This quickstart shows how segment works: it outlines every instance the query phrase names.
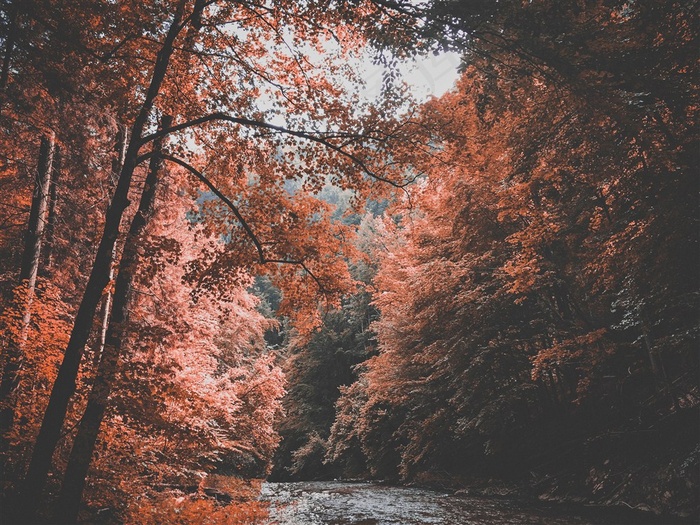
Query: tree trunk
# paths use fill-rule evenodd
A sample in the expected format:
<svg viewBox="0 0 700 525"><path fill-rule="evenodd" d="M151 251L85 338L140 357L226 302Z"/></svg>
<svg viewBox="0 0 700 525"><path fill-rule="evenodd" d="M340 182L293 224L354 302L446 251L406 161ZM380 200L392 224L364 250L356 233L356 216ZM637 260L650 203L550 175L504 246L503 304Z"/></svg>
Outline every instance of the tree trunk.
<svg viewBox="0 0 700 525"><path fill-rule="evenodd" d="M27 473L15 502L18 515L16 521L20 523L35 523L38 509L47 481L53 454L59 441L69 402L75 390L80 361L92 327L93 320L104 289L108 283L112 252L119 233L120 224L124 211L129 204L128 195L134 171L136 167L144 129L153 106L154 101L160 90L173 52L174 41L183 28L181 24L185 4L184 0L178 6L167 34L156 59L149 87L142 106L132 127L124 164L119 177L112 201L107 210L103 233L81 303L77 312L69 341L50 396L49 401L33 450Z"/></svg>
<svg viewBox="0 0 700 525"><path fill-rule="evenodd" d="M0 384L0 400L3 404L0 415L0 452L5 453L9 447L4 436L14 423L14 407L11 398L18 384L18 375L23 359L23 347L27 340L31 318L31 307L34 297L44 231L48 197L51 180L53 158L55 146L53 132L47 137L43 137L41 141L35 184L25 240L25 244L20 271L20 286L23 292L21 302L17 306L22 308L23 314L19 334L11 334L5 357L2 380ZM1 480L5 478L5 460L2 464Z"/></svg>
<svg viewBox="0 0 700 525"><path fill-rule="evenodd" d="M678 399L674 393L670 382L662 359L657 347L653 342L651 338L647 323L646 318L643 318L641 324L642 339L648 356L656 388L661 390L665 394L676 411L680 409Z"/></svg>
<svg viewBox="0 0 700 525"><path fill-rule="evenodd" d="M132 284L139 257L138 252L141 237L153 214L158 175L163 161L156 155L151 158L148 174L146 178L138 209L133 219L126 238L115 287L112 313L107 332L106 341L99 363L96 377L88 399L86 410L79 424L67 466L54 519L56 523L76 523L84 486L99 430L112 389L117 371L128 318L128 306ZM164 115L161 128L166 129L171 126L172 118ZM154 153L160 153L163 139L158 139L154 144Z"/></svg>
<svg viewBox="0 0 700 525"><path fill-rule="evenodd" d="M116 243L112 255L112 262L110 265L108 290L104 297L101 314L102 319L101 323L99 344L94 353L93 364L96 368L99 365L106 342L108 326L112 310L113 294L111 283L114 282L114 261L117 255Z"/></svg>
<svg viewBox="0 0 700 525"><path fill-rule="evenodd" d="M35 188L33 197L20 272L20 280L27 282L27 295L23 320L23 328L25 332L30 320L30 307L33 299L38 272L43 239L46 228L46 214L49 207L49 198L55 148L55 140L52 132L48 137L43 137L41 143ZM26 334L22 334L24 339Z"/></svg>
<svg viewBox="0 0 700 525"><path fill-rule="evenodd" d="M47 213L45 240L44 271L48 270L52 267L55 238L56 208L57 200L57 186L60 175L62 159L60 147L56 145L51 180L49 186L48 212Z"/></svg>
<svg viewBox="0 0 700 525"><path fill-rule="evenodd" d="M99 345L95 352L94 359L94 366L98 365L105 345L109 320L111 314L113 293L110 285L105 296L102 308L102 319ZM120 127L116 146L118 155L113 164L113 172L118 175L123 165L128 141L127 131ZM109 274L109 283L114 282L114 261L116 257L116 242L112 252Z"/></svg>
<svg viewBox="0 0 700 525"><path fill-rule="evenodd" d="M9 78L9 72L16 39L17 27L17 11L14 3L8 8L8 27L4 50L2 65L0 73L0 90L4 91L6 90Z"/></svg>
<svg viewBox="0 0 700 525"><path fill-rule="evenodd" d="M23 311L22 321L19 338L10 345L0 387L0 400L6 402L16 386L17 373L21 364L22 348L28 336L28 331L31 318L31 305L33 301L39 265L41 248L45 226L45 219L48 196L48 189L50 185L54 148L54 139L52 134L48 137L42 137L40 149L36 180L28 224L19 278L24 291L21 307ZM0 419L3 431L11 426L13 417L11 408L5 408Z"/></svg>

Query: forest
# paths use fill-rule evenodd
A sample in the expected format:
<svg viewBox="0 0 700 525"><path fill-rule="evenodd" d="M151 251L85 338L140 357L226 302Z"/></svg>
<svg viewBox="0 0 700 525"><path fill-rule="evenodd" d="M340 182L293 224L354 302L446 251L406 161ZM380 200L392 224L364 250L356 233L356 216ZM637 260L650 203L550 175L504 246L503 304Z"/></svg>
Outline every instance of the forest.
<svg viewBox="0 0 700 525"><path fill-rule="evenodd" d="M698 3L694 0L239 0L2 0L0 10L0 524L268 524L268 505L259 496L263 480L372 480L497 496L517 494L544 501L624 506L672 521L700 517L700 455L698 186L699 144ZM457 81L447 93L421 100L398 70L406 60L449 52L462 57ZM363 63L382 70L377 96L367 97Z"/></svg>

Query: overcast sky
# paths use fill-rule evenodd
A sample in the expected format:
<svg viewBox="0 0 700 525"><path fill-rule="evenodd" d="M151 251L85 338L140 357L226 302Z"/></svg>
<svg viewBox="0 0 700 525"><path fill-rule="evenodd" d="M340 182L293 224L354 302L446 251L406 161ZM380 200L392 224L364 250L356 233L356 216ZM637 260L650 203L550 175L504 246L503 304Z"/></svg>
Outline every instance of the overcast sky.
<svg viewBox="0 0 700 525"><path fill-rule="evenodd" d="M458 75L457 70L460 63L459 55L455 53L443 53L436 56L430 55L402 64L400 69L406 81L414 87L414 94L418 100L424 100L431 96L439 97L453 87ZM366 96L371 99L379 93L382 77L382 67L366 62L364 66L367 71L366 77L367 84Z"/></svg>

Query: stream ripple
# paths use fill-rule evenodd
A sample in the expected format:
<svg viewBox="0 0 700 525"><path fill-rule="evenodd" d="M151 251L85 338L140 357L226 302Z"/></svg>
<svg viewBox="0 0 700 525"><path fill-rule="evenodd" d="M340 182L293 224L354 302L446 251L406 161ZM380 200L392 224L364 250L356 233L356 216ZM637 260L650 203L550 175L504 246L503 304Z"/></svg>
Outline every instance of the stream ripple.
<svg viewBox="0 0 700 525"><path fill-rule="evenodd" d="M616 523L608 520L592 521L590 517L568 514L561 508L538 507L534 504L525 505L520 501L505 499L456 496L443 492L420 488L391 486L377 483L347 482L295 482L291 483L264 483L261 499L271 502L270 525L596 525Z"/></svg>

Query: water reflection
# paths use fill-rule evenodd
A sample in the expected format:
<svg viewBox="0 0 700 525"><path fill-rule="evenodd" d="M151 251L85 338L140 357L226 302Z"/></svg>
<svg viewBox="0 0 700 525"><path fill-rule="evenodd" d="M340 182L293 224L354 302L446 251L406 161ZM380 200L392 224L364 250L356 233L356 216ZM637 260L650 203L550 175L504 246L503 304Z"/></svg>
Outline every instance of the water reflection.
<svg viewBox="0 0 700 525"><path fill-rule="evenodd" d="M303 482L299 483L264 483L262 499L272 502L270 525L483 525L595 525L612 523L608 521L591 521L580 516L562 515L561 511L544 508L526 508L514 501L456 496L424 489L395 487L370 483L318 482Z"/></svg>

